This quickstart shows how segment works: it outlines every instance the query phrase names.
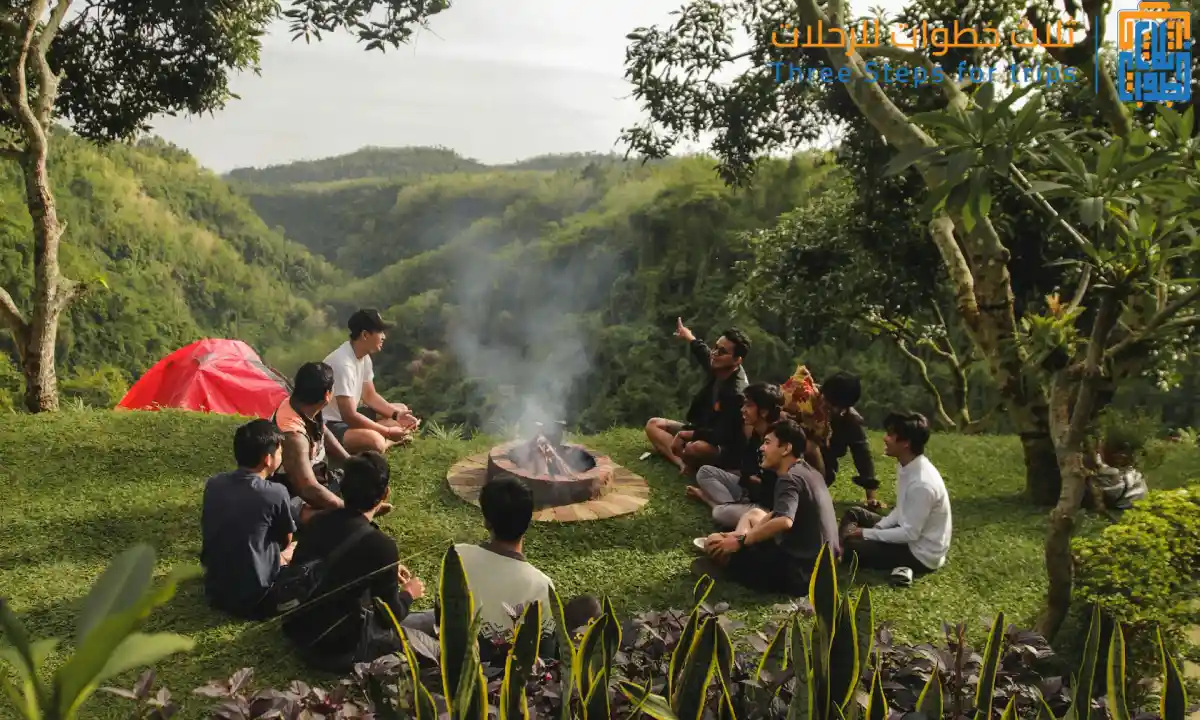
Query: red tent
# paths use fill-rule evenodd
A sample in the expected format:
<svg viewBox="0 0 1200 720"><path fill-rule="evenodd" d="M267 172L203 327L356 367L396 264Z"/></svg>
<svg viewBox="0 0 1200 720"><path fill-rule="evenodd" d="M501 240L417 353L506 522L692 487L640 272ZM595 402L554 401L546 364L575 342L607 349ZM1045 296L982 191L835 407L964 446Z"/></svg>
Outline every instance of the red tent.
<svg viewBox="0 0 1200 720"><path fill-rule="evenodd" d="M225 339L204 339L175 351L157 363L136 382L118 405L118 409L156 410L169 407L224 414L269 418L290 391L288 381L264 363L253 349L241 341Z"/></svg>

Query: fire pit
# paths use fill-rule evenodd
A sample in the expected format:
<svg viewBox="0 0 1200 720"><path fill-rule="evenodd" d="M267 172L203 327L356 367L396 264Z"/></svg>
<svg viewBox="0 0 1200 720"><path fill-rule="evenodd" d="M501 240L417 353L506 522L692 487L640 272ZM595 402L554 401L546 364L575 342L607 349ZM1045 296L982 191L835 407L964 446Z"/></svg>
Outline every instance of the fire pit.
<svg viewBox="0 0 1200 720"><path fill-rule="evenodd" d="M536 507L533 521L559 523L602 520L636 512L648 503L651 490L644 479L605 456L592 451L582 445L563 441L564 423L539 424L529 428L523 439L511 441L459 460L447 472L446 480L451 492L466 502L479 506L480 491L496 477L516 477L532 490Z"/></svg>
<svg viewBox="0 0 1200 720"><path fill-rule="evenodd" d="M557 422L549 424L537 423L533 438L513 441L492 448L487 455L486 481L513 476L530 488L537 509L567 505L599 499L611 491L615 465L608 457L594 454L583 446L562 442L566 423Z"/></svg>

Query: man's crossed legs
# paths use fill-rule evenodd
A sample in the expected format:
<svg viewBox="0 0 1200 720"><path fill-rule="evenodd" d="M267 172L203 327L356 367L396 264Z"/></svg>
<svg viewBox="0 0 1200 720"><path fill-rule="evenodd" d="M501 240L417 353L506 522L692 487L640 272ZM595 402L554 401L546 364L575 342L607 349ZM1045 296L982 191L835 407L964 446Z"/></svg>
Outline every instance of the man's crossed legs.
<svg viewBox="0 0 1200 720"><path fill-rule="evenodd" d="M719 449L706 442L692 440L693 431L684 429L684 424L678 421L662 418L652 418L645 427L645 432L655 451L679 468L680 474L693 475L702 466L716 462L719 456Z"/></svg>

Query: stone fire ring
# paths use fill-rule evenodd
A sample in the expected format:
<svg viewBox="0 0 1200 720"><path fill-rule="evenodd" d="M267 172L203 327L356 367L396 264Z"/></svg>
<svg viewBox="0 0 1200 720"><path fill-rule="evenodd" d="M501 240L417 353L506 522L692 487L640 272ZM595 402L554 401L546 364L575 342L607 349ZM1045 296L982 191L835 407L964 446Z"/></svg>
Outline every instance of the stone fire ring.
<svg viewBox="0 0 1200 720"><path fill-rule="evenodd" d="M633 513L641 509L649 500L650 489L645 480L604 456L587 449L595 456L596 469L583 474L584 483L580 486L583 497L603 493L593 499L583 499L573 503L535 509L533 520L537 522L573 522L604 519ZM510 445L507 444L466 458L453 465L447 475L447 483L454 494L475 506L479 506L479 494L488 477L489 462ZM529 478L520 477L529 485ZM602 482L607 474L608 483Z"/></svg>

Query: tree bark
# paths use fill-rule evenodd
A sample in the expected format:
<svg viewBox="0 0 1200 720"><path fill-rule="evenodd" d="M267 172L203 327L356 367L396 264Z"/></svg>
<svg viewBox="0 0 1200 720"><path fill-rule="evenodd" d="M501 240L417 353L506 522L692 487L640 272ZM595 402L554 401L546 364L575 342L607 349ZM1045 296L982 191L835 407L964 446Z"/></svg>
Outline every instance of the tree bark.
<svg viewBox="0 0 1200 720"><path fill-rule="evenodd" d="M44 24L43 17L49 5L47 0L34 0L29 6L13 40L18 44L11 69L14 84L11 95L0 93L0 103L14 115L20 127L21 147L11 144L5 147L4 156L16 160L21 167L26 191L27 208L32 218L34 246L34 287L31 312L26 320L9 294L0 290L0 317L12 332L26 384L25 406L32 413L58 410L58 401L55 356L58 322L67 305L83 290L83 286L65 278L60 273L58 251L65 225L59 220L48 172L50 122L59 80L49 66L46 54L70 4L69 0L58 0ZM29 72L31 68L37 75L37 96L31 98Z"/></svg>

